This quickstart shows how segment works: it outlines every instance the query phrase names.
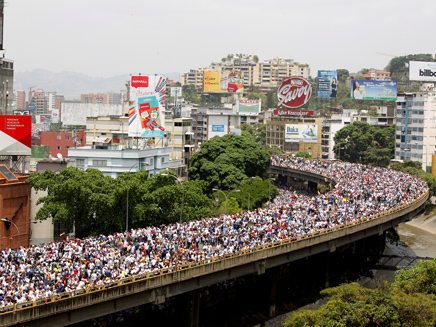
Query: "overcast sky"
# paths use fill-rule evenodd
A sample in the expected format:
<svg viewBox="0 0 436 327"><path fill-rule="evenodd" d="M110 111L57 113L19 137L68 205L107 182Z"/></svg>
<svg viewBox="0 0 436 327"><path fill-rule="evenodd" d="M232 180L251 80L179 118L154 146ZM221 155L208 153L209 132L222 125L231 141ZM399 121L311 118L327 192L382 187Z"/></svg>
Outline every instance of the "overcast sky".
<svg viewBox="0 0 436 327"><path fill-rule="evenodd" d="M277 57L290 59L310 65L312 76L316 76L318 69L334 70L342 67L355 73L362 68L384 68L392 57L380 54L404 55L412 53L435 53L433 34L436 6L436 1L373 0L357 1L329 0L171 0L161 1L133 0L7 0L4 18L4 46L7 58L15 61L15 71L22 72L40 68L55 72L68 71L84 73L93 77L109 77L117 75L142 73L147 74L176 72L183 73L199 67L204 67L228 54L240 53L258 55L261 61Z"/></svg>

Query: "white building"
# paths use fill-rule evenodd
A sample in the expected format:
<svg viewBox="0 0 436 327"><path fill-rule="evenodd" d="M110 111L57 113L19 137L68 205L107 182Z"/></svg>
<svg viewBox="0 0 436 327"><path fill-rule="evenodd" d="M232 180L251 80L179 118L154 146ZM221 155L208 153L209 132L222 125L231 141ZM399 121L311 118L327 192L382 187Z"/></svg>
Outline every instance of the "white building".
<svg viewBox="0 0 436 327"><path fill-rule="evenodd" d="M333 152L333 148L335 144L334 139L335 135L339 130L353 122L353 116L357 114L357 110L353 109L349 110L344 110L342 114L334 114L330 117L323 120L322 127L322 134L321 145L322 159L333 159L337 156Z"/></svg>
<svg viewBox="0 0 436 327"><path fill-rule="evenodd" d="M87 147L70 148L68 152L70 160L75 162L75 166L81 169L94 168L100 170L106 176L110 176L114 178L125 172L133 173L142 170L148 171L149 177L153 177L156 173L167 171L169 169L175 169L179 177L183 171L178 171L181 164L177 161L170 164L170 160L171 148L133 149L121 149L121 150L109 148L105 149L97 149L94 147L85 146Z"/></svg>
<svg viewBox="0 0 436 327"><path fill-rule="evenodd" d="M432 155L435 154L436 146L436 90L432 89L424 92L404 93L399 93L396 102L396 114L397 118L396 131L395 160L409 160L421 162L423 169L427 172L431 172L432 160Z"/></svg>

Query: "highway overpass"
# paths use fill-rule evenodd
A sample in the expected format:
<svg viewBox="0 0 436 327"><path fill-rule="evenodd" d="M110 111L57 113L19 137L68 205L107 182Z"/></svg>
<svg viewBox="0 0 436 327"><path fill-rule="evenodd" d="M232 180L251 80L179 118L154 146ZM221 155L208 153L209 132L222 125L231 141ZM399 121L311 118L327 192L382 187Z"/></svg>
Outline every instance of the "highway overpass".
<svg viewBox="0 0 436 327"><path fill-rule="evenodd" d="M0 308L0 326L65 326L109 314L136 306L149 303L161 304L168 298L187 292L194 291L194 306L193 311L198 323L199 298L197 290L223 281L250 274L263 274L266 269L272 268L322 252L333 252L340 247L374 235L381 235L388 229L411 219L423 210L429 195L428 191L412 203L384 212L378 215L345 225L327 229L311 234L263 245L256 248L201 262L182 265L176 270L172 268L120 280L116 283L107 284L97 288L89 288L71 293L66 293L59 296L18 304L12 306ZM272 167L271 172L327 185L331 182L322 175L282 167Z"/></svg>

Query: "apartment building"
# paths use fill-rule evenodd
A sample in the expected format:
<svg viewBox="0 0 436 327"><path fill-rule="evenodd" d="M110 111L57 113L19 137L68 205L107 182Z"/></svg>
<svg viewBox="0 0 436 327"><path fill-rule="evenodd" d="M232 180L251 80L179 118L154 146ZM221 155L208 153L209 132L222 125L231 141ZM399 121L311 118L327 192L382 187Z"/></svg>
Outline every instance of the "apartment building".
<svg viewBox="0 0 436 327"><path fill-rule="evenodd" d="M251 86L255 86L260 87L261 92L267 93L270 89L277 88L281 83L284 77L299 76L306 78L310 78L310 67L306 64L301 64L297 63L292 59L285 59L277 58L260 62L255 61L251 58L235 58L232 60L225 60L224 62L211 64L209 67L191 71L182 75L182 85L186 85L193 84L199 92L203 90L203 74L205 70L209 71L232 72L242 73L244 82L244 88L246 89Z"/></svg>
<svg viewBox="0 0 436 327"><path fill-rule="evenodd" d="M315 117L298 117L280 116L276 115L271 117L272 120L266 121L266 145L273 147L276 146L288 153L308 152L313 158L322 158L321 141L322 126L323 118ZM311 126L313 129L314 137L306 141L298 138L292 139L287 138L286 133L287 127L291 128L305 128L305 126ZM296 125L302 125L300 126L294 126Z"/></svg>
<svg viewBox="0 0 436 327"><path fill-rule="evenodd" d="M396 130L395 160L409 160L421 162L423 170L431 173L432 157L436 152L436 89L434 88L423 92L399 93L396 102L396 119L397 117Z"/></svg>
<svg viewBox="0 0 436 327"><path fill-rule="evenodd" d="M9 115L13 113L13 105L14 99L13 92L14 70L14 62L11 60L3 58L0 58L0 115Z"/></svg>

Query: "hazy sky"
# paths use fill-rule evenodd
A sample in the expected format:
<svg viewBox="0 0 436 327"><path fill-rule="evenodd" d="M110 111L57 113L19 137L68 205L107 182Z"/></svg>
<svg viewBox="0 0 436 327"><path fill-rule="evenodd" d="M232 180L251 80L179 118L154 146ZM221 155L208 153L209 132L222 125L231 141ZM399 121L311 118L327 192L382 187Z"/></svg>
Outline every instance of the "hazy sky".
<svg viewBox="0 0 436 327"><path fill-rule="evenodd" d="M15 61L15 70L19 72L40 68L55 72L68 71L80 72L95 77L109 77L122 74L183 72L206 66L230 54L240 53L258 55L261 61L277 57L290 59L311 65L311 76L316 76L318 68L330 70L344 67L354 73L363 68L384 68L392 58L378 53L404 55L412 53L436 53L433 40L433 31L436 8L436 1L370 0L361 1L323 0L168 0L164 1L136 0L7 0L4 21L4 44L7 58Z"/></svg>

